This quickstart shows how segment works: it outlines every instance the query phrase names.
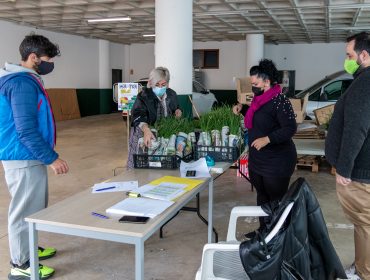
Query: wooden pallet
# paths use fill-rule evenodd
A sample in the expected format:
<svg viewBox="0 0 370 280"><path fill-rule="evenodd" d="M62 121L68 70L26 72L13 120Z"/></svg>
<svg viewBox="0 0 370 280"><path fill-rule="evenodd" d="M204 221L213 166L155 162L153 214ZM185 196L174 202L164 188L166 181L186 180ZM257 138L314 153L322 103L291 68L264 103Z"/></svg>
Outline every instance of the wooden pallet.
<svg viewBox="0 0 370 280"><path fill-rule="evenodd" d="M303 156L298 156L297 160L296 169L299 166L311 167L312 172L316 172L315 173L319 171L319 161L317 156L307 155Z"/></svg>

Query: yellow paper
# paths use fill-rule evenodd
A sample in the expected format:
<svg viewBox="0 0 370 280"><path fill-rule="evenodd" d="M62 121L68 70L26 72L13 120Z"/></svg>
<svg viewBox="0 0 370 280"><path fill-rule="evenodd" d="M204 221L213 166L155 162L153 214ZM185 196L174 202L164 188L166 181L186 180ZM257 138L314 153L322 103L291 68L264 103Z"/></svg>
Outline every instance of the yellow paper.
<svg viewBox="0 0 370 280"><path fill-rule="evenodd" d="M158 185L165 182L168 183L180 184L184 184L187 185L185 189L187 191L189 191L196 187L200 184L204 182L204 180L191 179L179 177L171 176L165 176L148 183L151 185Z"/></svg>

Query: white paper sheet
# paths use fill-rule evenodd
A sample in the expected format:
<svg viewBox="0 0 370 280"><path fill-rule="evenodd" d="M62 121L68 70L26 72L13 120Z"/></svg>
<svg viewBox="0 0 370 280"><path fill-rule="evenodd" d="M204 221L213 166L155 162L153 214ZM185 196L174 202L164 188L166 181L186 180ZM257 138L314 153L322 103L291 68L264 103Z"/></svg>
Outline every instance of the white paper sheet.
<svg viewBox="0 0 370 280"><path fill-rule="evenodd" d="M152 199L148 198L126 198L126 199L118 203L107 209L106 208L106 213L116 215L124 215L139 216L143 216L153 218L161 213L171 206L175 202L169 201Z"/></svg>
<svg viewBox="0 0 370 280"><path fill-rule="evenodd" d="M186 186L185 184L177 184L168 182L168 183L164 182L158 185L145 185L134 191L140 194L143 198L144 197L150 198L171 201L169 200L174 200L186 192L185 190Z"/></svg>
<svg viewBox="0 0 370 280"><path fill-rule="evenodd" d="M96 184L92 187L92 193L100 193L111 192L130 191L138 188L138 181L125 181L123 182L108 182Z"/></svg>
<svg viewBox="0 0 370 280"><path fill-rule="evenodd" d="M181 161L180 167L180 171L181 177L185 177L190 179L193 178L204 178L211 177L209 170L209 169L206 163L206 159L204 157L194 162L187 163L183 161ZM186 172L189 170L195 170L196 172L195 177L186 177Z"/></svg>

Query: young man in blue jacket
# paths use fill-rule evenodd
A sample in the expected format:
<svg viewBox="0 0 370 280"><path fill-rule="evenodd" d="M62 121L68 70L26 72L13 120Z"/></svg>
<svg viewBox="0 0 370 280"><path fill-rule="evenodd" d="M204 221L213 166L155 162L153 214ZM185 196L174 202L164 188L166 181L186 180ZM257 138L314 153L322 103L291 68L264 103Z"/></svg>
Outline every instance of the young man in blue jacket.
<svg viewBox="0 0 370 280"><path fill-rule="evenodd" d="M51 167L56 174L64 174L68 172L68 164L60 158L54 149L56 138L56 129L52 109L48 95L44 88L41 76L50 73L54 67L52 59L60 54L58 46L52 43L44 36L31 34L25 37L19 48L21 59L20 65L6 63L4 68L0 70L0 156L5 172L5 177L11 197L8 215L8 230L11 261L11 269L8 279L30 279L28 225L24 219L28 216L47 207L48 195L48 188L47 165ZM46 279L55 273L53 268L40 265L39 271L40 279ZM45 259L51 257L57 252L54 248L39 248L39 259Z"/></svg>

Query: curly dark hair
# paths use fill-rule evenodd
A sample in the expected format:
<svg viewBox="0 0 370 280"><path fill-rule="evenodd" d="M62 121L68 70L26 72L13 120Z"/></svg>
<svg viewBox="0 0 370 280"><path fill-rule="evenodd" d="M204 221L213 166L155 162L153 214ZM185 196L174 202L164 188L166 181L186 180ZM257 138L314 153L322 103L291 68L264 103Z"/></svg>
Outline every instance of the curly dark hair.
<svg viewBox="0 0 370 280"><path fill-rule="evenodd" d="M261 59L258 65L251 67L250 71L250 75L257 75L257 77L261 78L264 80L269 80L272 85L275 84L279 83L281 79L279 72L276 67L273 61L268 59Z"/></svg>
<svg viewBox="0 0 370 280"><path fill-rule="evenodd" d="M19 49L21 56L22 61L26 61L31 53L35 53L38 57L45 56L49 56L47 57L52 58L56 56L60 56L60 51L58 45L53 43L49 41L49 39L41 35L37 35L32 33L29 35L27 35L21 43L19 47Z"/></svg>

